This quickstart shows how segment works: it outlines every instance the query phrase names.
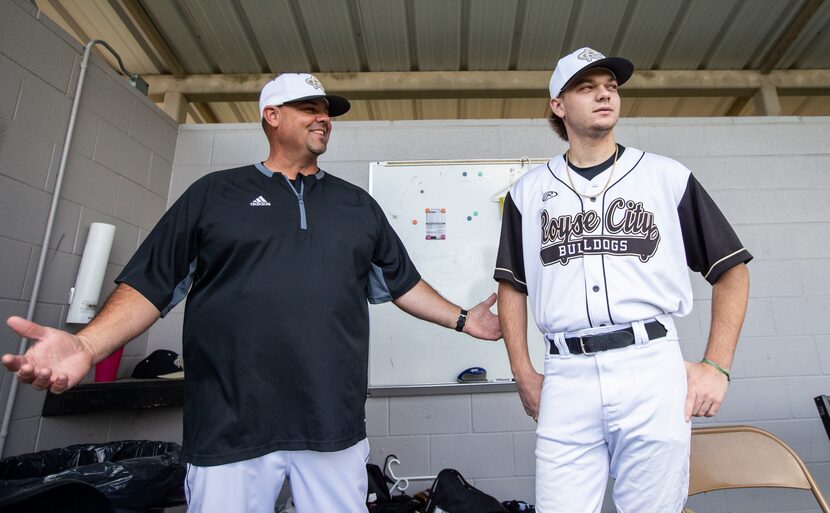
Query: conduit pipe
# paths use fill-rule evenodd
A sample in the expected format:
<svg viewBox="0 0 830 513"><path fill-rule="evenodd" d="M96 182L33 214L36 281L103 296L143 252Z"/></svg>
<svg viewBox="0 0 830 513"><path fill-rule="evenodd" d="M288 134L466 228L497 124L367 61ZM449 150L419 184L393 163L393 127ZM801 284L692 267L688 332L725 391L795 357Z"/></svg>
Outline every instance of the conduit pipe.
<svg viewBox="0 0 830 513"><path fill-rule="evenodd" d="M110 45L103 40L93 39L86 44L80 67L80 72L67 128L58 172L40 252L35 278L26 316L26 320L33 320L38 299L53 227L72 139L79 104L83 88L90 55L93 47L98 44L104 46L115 56L122 71L129 79L131 84L142 83L139 75L131 74L126 70L120 57ZM19 381L15 376L12 380L0 428L0 458L5 454L5 446L8 435L9 426L18 388ZM28 339L24 337L20 341L18 354L24 354L28 344Z"/></svg>

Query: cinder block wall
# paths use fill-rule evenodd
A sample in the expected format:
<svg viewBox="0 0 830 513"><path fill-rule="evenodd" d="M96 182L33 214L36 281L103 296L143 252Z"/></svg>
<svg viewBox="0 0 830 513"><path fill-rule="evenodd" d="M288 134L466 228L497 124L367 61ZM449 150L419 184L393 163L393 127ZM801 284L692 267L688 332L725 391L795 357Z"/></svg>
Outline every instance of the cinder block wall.
<svg viewBox="0 0 830 513"><path fill-rule="evenodd" d="M674 119L622 119L616 133L621 144L671 156L688 165L716 200L756 259L750 264L752 283L750 307L735 362L728 398L716 420L695 420L695 426L716 423L750 424L767 429L787 441L804 458L824 489L830 492L830 445L811 398L830 391L830 328L825 320L830 316L830 208L824 198L830 190L830 149L826 141L830 118L734 118ZM433 475L445 467L455 467L479 487L503 500L513 498L534 499L534 425L524 414L516 393L500 393L368 399L367 419L372 461L381 464L390 452L401 458L400 475ZM483 121L337 122L321 167L366 189L370 161L385 160L545 157L562 152L565 147L542 121ZM208 172L265 159L269 148L258 125L182 126L176 148L170 198L172 203L191 182ZM692 498L689 505L697 511L744 511L767 512L817 511L808 492L771 491L719 492ZM708 331L711 288L696 274L693 280L696 299L693 314L678 321L684 355L692 361L702 356ZM180 348L181 307L152 329L147 350L161 347ZM418 481L411 489L421 490L427 483ZM614 511L609 500L604 511ZM537 338L534 350L543 350Z"/></svg>
<svg viewBox="0 0 830 513"><path fill-rule="evenodd" d="M106 222L117 227L102 294L103 299L114 289L113 280L165 209L177 132L176 124L93 53L79 109L35 319L45 325L73 330L79 326L64 326L69 291L74 283L91 222ZM38 16L33 1L0 1L0 317L26 315L78 77L83 48L48 19ZM20 386L5 454L10 455L84 442L153 436L152 431L134 432L139 423L133 414L111 414L50 418L40 418L44 393ZM146 355L146 334L127 346L119 375L129 375L134 364ZM3 324L0 333L0 352L17 352L20 339ZM3 371L0 408L5 406L12 375ZM181 438L177 427L168 434L163 426L157 436L168 439ZM175 420L161 424L175 426Z"/></svg>

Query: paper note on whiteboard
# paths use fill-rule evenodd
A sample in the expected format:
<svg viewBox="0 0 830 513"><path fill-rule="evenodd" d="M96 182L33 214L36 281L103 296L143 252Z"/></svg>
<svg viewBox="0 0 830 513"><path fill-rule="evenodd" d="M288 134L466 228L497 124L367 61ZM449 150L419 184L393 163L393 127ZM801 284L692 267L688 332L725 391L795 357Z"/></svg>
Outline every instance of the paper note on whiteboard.
<svg viewBox="0 0 830 513"><path fill-rule="evenodd" d="M446 210L445 208L425 208L426 218L425 226L426 228L425 240L445 240L447 235Z"/></svg>

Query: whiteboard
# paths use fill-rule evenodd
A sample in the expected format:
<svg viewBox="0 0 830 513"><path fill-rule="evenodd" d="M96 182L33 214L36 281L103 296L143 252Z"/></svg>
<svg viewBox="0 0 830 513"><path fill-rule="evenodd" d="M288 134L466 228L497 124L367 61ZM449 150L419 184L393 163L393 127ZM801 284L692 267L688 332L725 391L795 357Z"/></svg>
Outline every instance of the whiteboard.
<svg viewBox="0 0 830 513"><path fill-rule="evenodd" d="M517 159L513 160L376 162L370 165L370 192L382 208L423 278L445 298L468 309L496 291L497 285L493 278L501 224L501 212L499 200L518 177L537 163L547 161L538 159ZM498 381L513 378L503 341L483 341L409 316L391 303L370 306L371 328L369 374L370 388L454 383L460 372L471 367L485 367L489 381ZM528 309L528 335L531 357L537 369L541 369L544 356L544 343Z"/></svg>

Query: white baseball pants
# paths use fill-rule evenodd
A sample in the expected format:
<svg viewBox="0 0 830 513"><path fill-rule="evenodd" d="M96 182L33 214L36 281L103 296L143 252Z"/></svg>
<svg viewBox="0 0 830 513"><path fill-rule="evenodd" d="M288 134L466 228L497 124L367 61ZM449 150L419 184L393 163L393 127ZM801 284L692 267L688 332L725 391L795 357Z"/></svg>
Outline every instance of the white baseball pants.
<svg viewBox="0 0 830 513"><path fill-rule="evenodd" d="M600 513L609 473L616 480L612 497L620 513L680 513L687 499L690 435L691 424L685 422L684 411L687 388L685 366L677 341L663 338L649 342L643 335L645 331L637 327L637 343L629 347L600 352L590 356L563 354L546 356L545 375L538 421L536 453L536 508L539 513ZM672 325L669 336L675 333Z"/></svg>
<svg viewBox="0 0 830 513"><path fill-rule="evenodd" d="M365 503L368 485L366 465L369 453L368 440L364 439L351 447L338 452L296 451L278 451L253 459L217 466L203 467L188 464L185 488L188 505L187 513L274 513L275 503L285 478L289 477L292 496L297 513L341 512L348 513L367 513L367 508Z"/></svg>

